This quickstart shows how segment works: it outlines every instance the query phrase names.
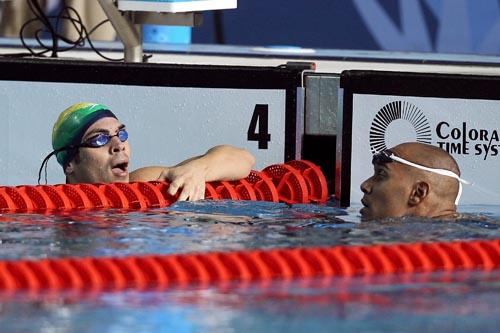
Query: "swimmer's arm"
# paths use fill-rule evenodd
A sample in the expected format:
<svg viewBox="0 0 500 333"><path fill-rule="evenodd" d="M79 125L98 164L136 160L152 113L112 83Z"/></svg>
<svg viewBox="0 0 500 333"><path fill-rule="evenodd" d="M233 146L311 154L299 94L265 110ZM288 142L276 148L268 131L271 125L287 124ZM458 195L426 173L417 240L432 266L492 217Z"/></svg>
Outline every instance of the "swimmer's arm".
<svg viewBox="0 0 500 333"><path fill-rule="evenodd" d="M211 148L203 155L191 158L182 162L175 166L171 167L165 167L155 166L140 168L130 173L130 181L140 181L167 180L171 182L169 189L170 194L175 194L179 188L183 189L178 200L196 200L204 197L205 186L205 182L220 180L235 180L245 178L249 173L253 167L255 162L254 156L245 150L227 145L222 145Z"/></svg>
<svg viewBox="0 0 500 333"><path fill-rule="evenodd" d="M226 145L219 145L210 149L203 155L191 158L178 164L173 168L186 166L195 167L205 171L205 182L220 180L238 180L248 176L255 163L255 159L253 155L244 149Z"/></svg>

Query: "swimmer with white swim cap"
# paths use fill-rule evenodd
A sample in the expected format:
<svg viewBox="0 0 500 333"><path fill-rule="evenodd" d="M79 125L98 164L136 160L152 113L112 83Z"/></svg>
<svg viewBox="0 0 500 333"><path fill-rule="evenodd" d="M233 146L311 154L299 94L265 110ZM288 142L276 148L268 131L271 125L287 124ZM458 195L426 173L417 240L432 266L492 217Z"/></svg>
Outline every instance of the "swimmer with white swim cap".
<svg viewBox="0 0 500 333"><path fill-rule="evenodd" d="M110 109L104 105L95 103L78 103L71 106L62 112L55 123L52 132L52 145L54 150L44 159L39 174L39 183L43 168L51 156L55 155L65 174L67 183L102 183L140 181L165 180L170 182L168 193L174 196L180 188L179 200L196 200L204 198L205 188L205 182L219 180L237 180L247 176L254 164L254 157L246 150L226 145L217 146L210 149L203 155L194 157L180 163L174 167L152 166L144 167L131 172L128 168L131 154L126 127L118 119Z"/></svg>

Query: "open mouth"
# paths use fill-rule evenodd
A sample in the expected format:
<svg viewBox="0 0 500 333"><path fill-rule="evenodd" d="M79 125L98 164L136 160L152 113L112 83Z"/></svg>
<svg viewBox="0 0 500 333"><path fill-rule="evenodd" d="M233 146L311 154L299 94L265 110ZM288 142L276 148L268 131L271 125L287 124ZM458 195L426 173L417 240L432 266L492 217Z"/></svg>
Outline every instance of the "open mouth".
<svg viewBox="0 0 500 333"><path fill-rule="evenodd" d="M366 216L368 212L369 208L368 203L363 199L361 199L361 202L364 207L362 208L361 208L360 212L361 216Z"/></svg>
<svg viewBox="0 0 500 333"><path fill-rule="evenodd" d="M112 171L115 176L121 177L125 177L128 173L128 162L125 161L125 162L118 163L112 166Z"/></svg>
<svg viewBox="0 0 500 333"><path fill-rule="evenodd" d="M368 203L363 199L361 199L361 202L364 207L368 207Z"/></svg>

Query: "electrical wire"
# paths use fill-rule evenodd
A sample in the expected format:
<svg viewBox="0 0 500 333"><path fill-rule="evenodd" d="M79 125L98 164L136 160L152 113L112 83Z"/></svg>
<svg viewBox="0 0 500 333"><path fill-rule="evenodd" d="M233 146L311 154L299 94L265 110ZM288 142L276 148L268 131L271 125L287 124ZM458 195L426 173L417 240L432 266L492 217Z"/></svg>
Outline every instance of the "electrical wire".
<svg viewBox="0 0 500 333"><path fill-rule="evenodd" d="M99 28L110 21L105 19L89 30L85 26L81 17L77 11L73 7L67 6L64 0L63 5L58 14L54 16L47 16L44 12L37 0L27 0L28 5L34 17L27 21L21 26L19 36L22 44L29 52L10 54L1 54L2 57L24 57L28 56L37 57L45 57L47 53L51 53L50 57L58 57L58 53L68 51L85 45L86 41L94 52L104 59L110 61L123 61L124 58L117 59L108 57L101 53L94 45L90 36ZM34 38L38 44L38 47L33 47L28 45L25 40L25 30L34 23L40 23L42 27L36 30L34 34ZM77 34L77 38L72 40L59 32L62 20L70 22ZM43 33L50 33L52 45L47 45L43 42L41 37ZM59 41L63 41L68 46L60 46ZM41 51L36 51L35 48L42 49ZM55 26L51 21L55 21Z"/></svg>

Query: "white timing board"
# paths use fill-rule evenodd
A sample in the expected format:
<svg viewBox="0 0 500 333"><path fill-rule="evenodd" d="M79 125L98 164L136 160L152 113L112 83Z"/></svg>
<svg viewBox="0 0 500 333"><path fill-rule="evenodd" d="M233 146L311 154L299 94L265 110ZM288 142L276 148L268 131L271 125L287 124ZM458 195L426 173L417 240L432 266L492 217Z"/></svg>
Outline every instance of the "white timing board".
<svg viewBox="0 0 500 333"><path fill-rule="evenodd" d="M232 9L237 8L237 0L118 0L118 9L124 11L144 11L167 12L173 13L182 12L196 12L213 10Z"/></svg>
<svg viewBox="0 0 500 333"><path fill-rule="evenodd" d="M285 90L164 87L44 82L43 82L0 81L0 102L3 120L0 124L0 136L3 143L0 147L0 185L34 184L38 169L45 155L52 151L51 142L52 127L60 112L76 102L97 102L107 105L127 127L132 154L130 170L149 165L174 165L188 158L202 154L215 145L229 144L249 150L257 159L256 169L284 161L285 139ZM48 166L48 183L64 183L62 170L53 157ZM258 128L265 122L267 137L259 136L265 128ZM249 133L254 134L254 139L249 140Z"/></svg>
<svg viewBox="0 0 500 333"><path fill-rule="evenodd" d="M435 145L447 151L455 158L461 169L461 177L473 183L473 186L464 185L461 204L500 204L500 172L498 172L500 164L500 100L490 100L400 96L353 94L351 166L351 203L358 203L363 195L358 185L373 174L373 168L371 164L372 152L390 148L403 142L415 141Z"/></svg>

